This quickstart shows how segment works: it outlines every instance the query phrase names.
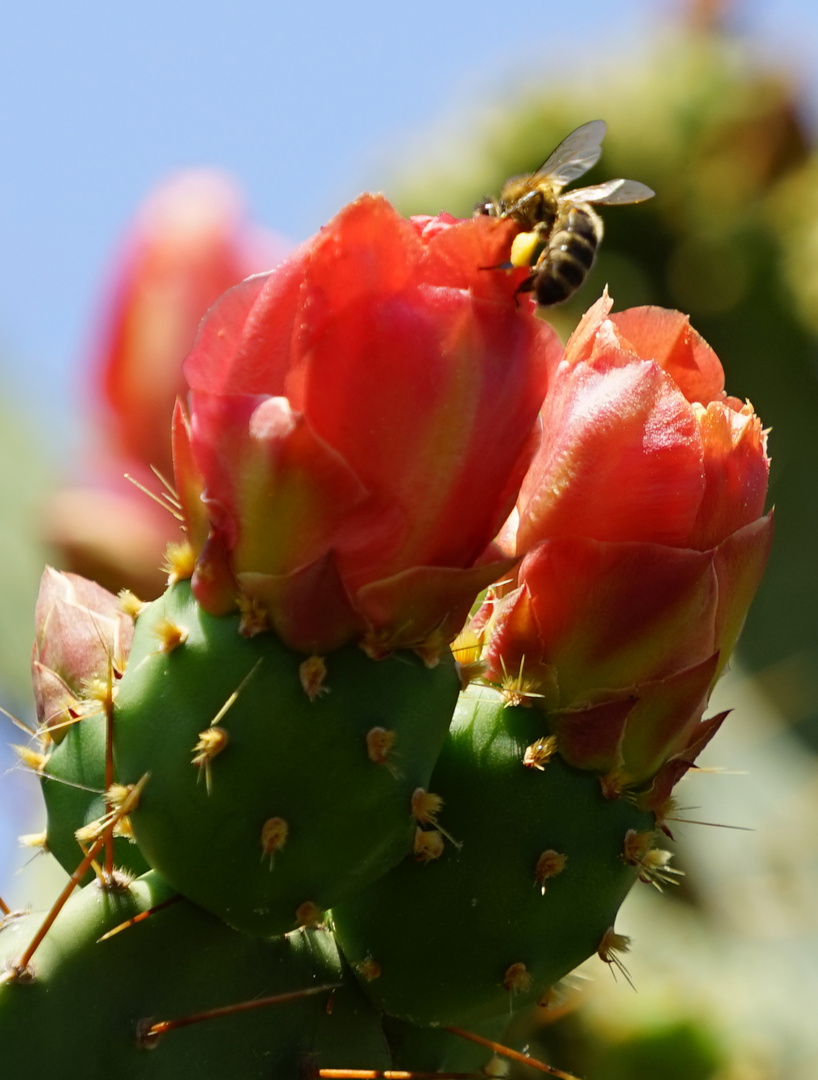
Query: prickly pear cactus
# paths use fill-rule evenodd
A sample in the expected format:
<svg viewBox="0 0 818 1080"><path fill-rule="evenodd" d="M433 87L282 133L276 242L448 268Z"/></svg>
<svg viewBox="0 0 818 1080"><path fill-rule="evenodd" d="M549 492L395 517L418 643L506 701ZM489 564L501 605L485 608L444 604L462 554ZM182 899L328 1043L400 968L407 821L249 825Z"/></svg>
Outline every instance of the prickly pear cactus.
<svg viewBox="0 0 818 1080"><path fill-rule="evenodd" d="M460 683L451 655L429 670L416 655L401 652L375 662L354 644L321 658L304 658L267 633L248 638L239 634L239 616L211 617L198 606L187 583L179 583L138 615L129 663L119 685L114 713L116 762L120 779L125 785L150 776L131 821L136 840L150 863L179 891L234 926L256 933L278 934L318 921L325 909L385 873L410 850L415 829L412 792L427 785L457 699Z"/></svg>
<svg viewBox="0 0 818 1080"><path fill-rule="evenodd" d="M418 827L414 855L359 895L333 909L332 922L337 939L371 1000L386 1012L420 1025L467 1025L530 1005L595 951L608 960L616 911L639 874L628 852L628 834L651 835L655 818L626 801L605 799L597 778L563 763L538 709L506 705L498 692L490 688L472 687L464 693L432 779L432 789L443 798L443 808Z"/></svg>
<svg viewBox="0 0 818 1080"><path fill-rule="evenodd" d="M91 1077L197 1077L208 1078L270 1076L298 1078L306 1068L340 1061L351 1067L387 1067L390 1058L377 1013L366 1003L341 961L331 935L325 930L301 930L287 936L260 941L241 934L181 897L153 872L127 885L100 888L96 881L71 898L48 933L24 976L0 986L0 1026L6 1075L46 1076L60 1072ZM14 964L44 918L39 913L7 918L0 926L0 957L5 965ZM272 1024L270 998L279 999L280 1021ZM34 1037L33 1017L47 1037ZM210 1022L195 1019L215 1010L217 1014ZM247 1008L217 1011L244 1002Z"/></svg>
<svg viewBox="0 0 818 1080"><path fill-rule="evenodd" d="M618 956L629 943L613 929L618 909L635 881L672 881L667 854L655 846L673 789L724 718L705 718L712 684L729 656L764 564L773 525L764 511L768 470L764 432L751 407L725 396L719 360L679 313L645 308L615 315L605 294L564 348L517 288L529 268L499 273L518 225L507 219L401 219L381 196L362 196L276 270L238 285L211 308L187 363L191 413L178 404L173 427L176 489L165 501L185 527L186 543L168 548L168 591L148 605L50 569L42 577L32 669L39 724L20 756L44 781L49 818L45 842L72 876L45 915L14 915L0 900L0 1042L5 1070L15 1074L304 1080L475 1075L494 1053L515 1054L497 1042L511 1016L541 1000L579 963L595 955L628 975Z"/></svg>

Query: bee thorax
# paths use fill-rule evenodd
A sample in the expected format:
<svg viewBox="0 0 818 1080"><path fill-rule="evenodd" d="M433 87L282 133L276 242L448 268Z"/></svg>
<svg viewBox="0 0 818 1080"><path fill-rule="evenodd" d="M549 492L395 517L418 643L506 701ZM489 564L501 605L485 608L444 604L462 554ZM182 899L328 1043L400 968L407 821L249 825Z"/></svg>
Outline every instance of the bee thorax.
<svg viewBox="0 0 818 1080"><path fill-rule="evenodd" d="M653 192L645 185L622 178L562 192L566 185L593 167L599 159L606 127L603 121L597 120L580 126L557 147L535 173L510 177L503 186L498 199L487 200L477 206L477 212L512 219L520 228L511 246L510 265L515 268L530 267L530 273L517 288L515 294L534 292L538 305L545 307L568 299L583 282L591 269L603 232L603 221L591 206L636 203L652 197Z"/></svg>

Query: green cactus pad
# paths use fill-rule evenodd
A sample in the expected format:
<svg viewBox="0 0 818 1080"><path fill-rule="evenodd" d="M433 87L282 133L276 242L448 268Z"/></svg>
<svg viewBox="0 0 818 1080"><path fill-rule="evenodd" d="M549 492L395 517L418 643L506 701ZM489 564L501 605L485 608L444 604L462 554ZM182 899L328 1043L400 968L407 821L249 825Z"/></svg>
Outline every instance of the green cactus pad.
<svg viewBox="0 0 818 1080"><path fill-rule="evenodd" d="M106 893L94 883L72 898L58 917L31 961L32 978L0 983L0 1043L3 1047L4 1075L19 1077L98 1077L214 1080L274 1077L278 1080L303 1080L310 1067L389 1069L390 1056L377 1017L345 971L329 931L303 930L268 942L249 938L181 898L101 942L103 934L170 898L170 889L152 872L122 891ZM169 1030L147 1046L139 1037L154 1022L180 1019L234 1004L324 986L338 988ZM6 920L0 930L0 962L13 963L31 939L43 916L30 915Z"/></svg>
<svg viewBox="0 0 818 1080"><path fill-rule="evenodd" d="M41 784L47 812L46 846L69 875L74 872L85 854L74 836L77 830L102 818L107 813L104 795L106 724L104 715L86 717L68 728L62 740L53 747L41 775ZM115 837L114 842L114 865L136 877L150 869L135 843L126 837ZM93 870L89 870L81 883L86 884L94 877Z"/></svg>
<svg viewBox="0 0 818 1080"><path fill-rule="evenodd" d="M134 834L147 860L178 890L237 928L260 934L286 933L387 871L410 850L414 831L411 809L412 791L427 784L457 701L460 681L450 654L429 670L414 653L400 652L375 662L353 645L324 657L326 676L310 697L302 685L304 656L286 648L272 633L241 637L238 616L213 617L199 609L186 584L175 586L138 616L128 667L119 686L115 709L115 755L120 781L131 784L150 773L138 806L131 815ZM212 739L217 752L198 766L192 763L204 737ZM161 641L181 642L169 652L160 651Z"/></svg>
<svg viewBox="0 0 818 1080"><path fill-rule="evenodd" d="M447 842L440 858L424 863L410 857L384 877L332 911L332 922L340 945L372 1001L385 1012L416 1024L462 1026L532 1004L552 985L598 949L638 871L623 860L626 832L653 829L655 819L624 800L606 800L595 776L570 768L556 754L539 769L523 764L524 752L545 734L543 717L536 708L504 707L499 693L472 687L463 697L430 784L446 800L440 821L460 846ZM537 878L543 854L554 863L547 875ZM548 852L565 857L563 868Z"/></svg>

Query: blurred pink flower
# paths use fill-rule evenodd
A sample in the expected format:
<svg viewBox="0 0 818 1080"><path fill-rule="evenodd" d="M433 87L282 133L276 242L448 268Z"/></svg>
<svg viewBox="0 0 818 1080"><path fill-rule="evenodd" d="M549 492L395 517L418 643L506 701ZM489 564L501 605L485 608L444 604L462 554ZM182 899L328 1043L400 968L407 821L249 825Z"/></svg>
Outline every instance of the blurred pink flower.
<svg viewBox="0 0 818 1080"><path fill-rule="evenodd" d="M172 477L171 419L177 395L187 393L181 365L194 340L198 324L211 304L225 291L249 275L277 264L285 254L285 245L247 220L243 197L235 181L218 171L201 169L180 173L161 184L141 206L121 247L100 325L91 370L92 419L97 425L95 450L81 480L57 493L48 509L46 531L66 566L117 590L126 584L149 598L164 586L159 567L167 540L180 539L177 522L124 477L126 473L154 491L160 487L150 468Z"/></svg>

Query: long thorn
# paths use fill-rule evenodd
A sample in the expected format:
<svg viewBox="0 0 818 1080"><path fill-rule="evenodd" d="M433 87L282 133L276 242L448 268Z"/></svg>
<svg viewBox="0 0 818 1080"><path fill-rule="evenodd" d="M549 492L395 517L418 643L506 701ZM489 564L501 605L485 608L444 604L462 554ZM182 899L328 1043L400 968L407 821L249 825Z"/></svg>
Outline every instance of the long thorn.
<svg viewBox="0 0 818 1080"><path fill-rule="evenodd" d="M86 719L90 719L100 715L100 710L91 710L87 711L83 710L74 716L69 715L69 719L58 723L52 721L55 716L66 710L59 710L44 719L34 734L40 739L44 737L52 738L54 732L70 728Z"/></svg>
<svg viewBox="0 0 818 1080"><path fill-rule="evenodd" d="M36 774L39 778L46 779L75 789L99 796L104 795L104 791L75 782L66 779L44 771Z"/></svg>
<svg viewBox="0 0 818 1080"><path fill-rule="evenodd" d="M259 659L245 676L237 687L228 697L209 724L212 727L218 725L230 709L236 702L239 696L262 663L263 657Z"/></svg>
<svg viewBox="0 0 818 1080"><path fill-rule="evenodd" d="M311 1075L318 1080L485 1080L485 1073L454 1073L446 1071L420 1072L397 1070L382 1071L378 1070L340 1069L327 1068L319 1070Z"/></svg>
<svg viewBox="0 0 818 1080"><path fill-rule="evenodd" d="M165 493L164 497L178 508L182 507L181 506L176 489L160 470L154 465L150 466L151 471L165 488Z"/></svg>
<svg viewBox="0 0 818 1080"><path fill-rule="evenodd" d="M333 983L304 989L232 1004L195 1014L171 1020L154 1022L142 1021L137 1025L137 1036L139 1044L148 1047L167 1032L198 1023L228 1016L262 1007L283 1003L304 997L331 991L340 987L341 983Z"/></svg>
<svg viewBox="0 0 818 1080"><path fill-rule="evenodd" d="M34 735L35 733L29 726L19 719L6 709L0 706L0 713L8 718L16 726L30 735Z"/></svg>
<svg viewBox="0 0 818 1080"><path fill-rule="evenodd" d="M182 521L183 517L176 505L165 494L156 494L129 474L125 473L123 476L139 490L159 505L163 509L170 513L177 520Z"/></svg>
<svg viewBox="0 0 818 1080"><path fill-rule="evenodd" d="M453 1034L485 1047L500 1055L562 1080L579 1080L575 1076L555 1068L504 1045L482 1037L462 1029L454 1027L447 1027L446 1030Z"/></svg>
<svg viewBox="0 0 818 1080"><path fill-rule="evenodd" d="M678 817L668 817L664 820L675 822L735 830L740 831L750 831L755 832L755 828L728 824L711 822L701 820L689 819Z"/></svg>
<svg viewBox="0 0 818 1080"><path fill-rule="evenodd" d="M91 868L98 882L103 883L105 879L103 868L101 867L96 859L92 859L90 865L90 870ZM80 839L74 835L78 845L82 851L84 856L88 855L88 851Z"/></svg>
<svg viewBox="0 0 818 1080"><path fill-rule="evenodd" d="M119 924L107 932L97 939L97 943L104 941L129 928L146 919L157 912L174 904L182 899L181 893L175 895L139 914Z"/></svg>
<svg viewBox="0 0 818 1080"><path fill-rule="evenodd" d="M114 783L113 736L113 683L114 675L112 654L108 655L108 676L104 706L106 722L105 767L106 813L110 814L114 809L108 795ZM104 870L106 879L110 880L114 867L114 822L105 830L104 861Z"/></svg>

